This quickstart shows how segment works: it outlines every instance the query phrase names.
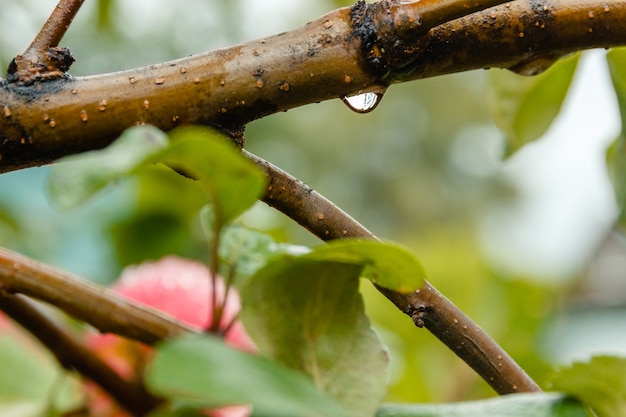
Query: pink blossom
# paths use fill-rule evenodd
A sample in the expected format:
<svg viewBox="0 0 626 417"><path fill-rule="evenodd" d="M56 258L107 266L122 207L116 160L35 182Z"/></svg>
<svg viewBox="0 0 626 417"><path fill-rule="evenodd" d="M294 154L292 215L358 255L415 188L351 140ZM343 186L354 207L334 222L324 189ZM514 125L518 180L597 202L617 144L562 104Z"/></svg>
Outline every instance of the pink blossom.
<svg viewBox="0 0 626 417"><path fill-rule="evenodd" d="M160 260L126 268L111 289L129 299L161 311L184 323L199 329L206 329L211 323L213 318L212 297L212 282L208 268L200 262L173 256L168 256ZM89 345L114 369L124 377L130 379L136 377L151 354L151 349L139 343L127 340L115 335L95 335L88 340ZM226 303L223 302L225 295L225 284L219 275L216 280L215 294L218 306L224 306L220 324L222 330L229 326L225 338L226 342L232 346L248 352L256 352L256 348L239 321L232 323L240 308L240 299L235 289L231 288L226 296ZM247 417L251 412L250 406L227 407L206 412L207 416L220 417ZM102 393L94 393L92 403L103 411L95 414L105 417L122 417L126 415L111 404L102 404Z"/></svg>

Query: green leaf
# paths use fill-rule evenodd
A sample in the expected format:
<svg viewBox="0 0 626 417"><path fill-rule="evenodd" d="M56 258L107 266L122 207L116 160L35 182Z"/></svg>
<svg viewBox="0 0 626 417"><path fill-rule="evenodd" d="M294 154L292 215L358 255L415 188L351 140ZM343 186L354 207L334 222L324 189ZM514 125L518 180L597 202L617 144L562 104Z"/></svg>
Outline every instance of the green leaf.
<svg viewBox="0 0 626 417"><path fill-rule="evenodd" d="M82 396L78 385L75 380L68 378L53 359L39 351L25 340L21 340L4 333L0 338L0 402L0 415L5 416L38 417L44 414L44 410L68 411L79 406L82 400ZM7 332L6 327L3 332Z"/></svg>
<svg viewBox="0 0 626 417"><path fill-rule="evenodd" d="M626 136L626 48L613 48L607 54L607 60L613 85L614 86L619 105L622 122L622 136Z"/></svg>
<svg viewBox="0 0 626 417"><path fill-rule="evenodd" d="M617 200L620 210L620 223L626 227L626 48L614 48L607 55L607 59L612 80L618 101L622 122L622 130L620 135L607 150L607 162L609 174L615 190Z"/></svg>
<svg viewBox="0 0 626 417"><path fill-rule="evenodd" d="M146 383L151 392L164 398L172 400L176 404L198 408L214 407L238 404L248 404L252 406L255 413L285 417L306 416L343 416L341 409L331 400L318 391L304 375L267 359L238 351L225 345L221 339L205 335L168 340L158 346L156 356L146 369Z"/></svg>
<svg viewBox="0 0 626 417"><path fill-rule="evenodd" d="M385 349L371 328L358 289L358 280L363 266L358 264L309 259L305 257L284 256L273 259L241 288L243 309L240 314L243 323L262 353L310 376L319 389L334 397L352 416L373 416L386 392L387 369L389 360Z"/></svg>
<svg viewBox="0 0 626 417"><path fill-rule="evenodd" d="M373 240L341 239L332 241L314 248L312 252L306 255L308 259L342 262L363 265L362 277L367 278L375 284L386 288L405 293L413 292L422 286L426 275L422 266L413 253L403 246L390 242L381 242Z"/></svg>
<svg viewBox="0 0 626 417"><path fill-rule="evenodd" d="M489 71L490 77L490 85L488 97L488 106L493 119L506 136L508 147L508 153L512 154L526 144L539 138L545 133L559 112L572 80L578 62L579 54L559 61L542 73L533 77L521 76L507 70L493 69Z"/></svg>
<svg viewBox="0 0 626 417"><path fill-rule="evenodd" d="M620 212L618 221L622 226L626 227L626 137L622 134L607 148L606 159L608 172L612 183Z"/></svg>
<svg viewBox="0 0 626 417"><path fill-rule="evenodd" d="M558 394L532 393L534 394L521 394L509 395L493 399L479 401L437 405L423 404L386 404L377 412L376 417L587 417L588 415L581 404L574 399Z"/></svg>
<svg viewBox="0 0 626 417"><path fill-rule="evenodd" d="M219 250L219 255L223 262L235 270L235 281L237 285L242 285L260 269L267 263L269 259L281 254L285 254L300 255L311 251L308 247L294 245L275 242L269 235L255 230L250 229L241 224L231 223L226 226L222 231Z"/></svg>
<svg viewBox="0 0 626 417"><path fill-rule="evenodd" d="M589 362L577 362L568 367L562 368L551 382L552 388L556 390L576 397L595 411L598 417L607 417L626 416L626 358L606 356L593 357Z"/></svg>
<svg viewBox="0 0 626 417"><path fill-rule="evenodd" d="M107 230L113 241L117 260L120 265L138 264L148 259L154 259L173 254L189 258L206 257L206 243L194 231L197 227L197 216L199 211L206 203L206 196L199 184L184 177L163 165L159 164L142 167L133 178L133 195L128 204L133 207L132 211L124 210L123 216L118 214L117 219L108 225Z"/></svg>
<svg viewBox="0 0 626 417"><path fill-rule="evenodd" d="M239 152L223 133L207 127L182 127L170 132L171 146L152 159L156 162L161 162L190 176L199 181L209 197L214 207L217 220L220 224L225 224L249 208L261 195L264 189L266 181L264 173L255 165L244 157Z"/></svg>
<svg viewBox="0 0 626 417"><path fill-rule="evenodd" d="M144 164L149 156L155 154L167 146L168 140L166 135L155 127L149 126L139 126L127 129L118 139L105 149L69 156L61 159L52 168L48 182L48 191L52 201L59 207L66 210L74 208L84 203L94 195L111 183L129 175L136 169Z"/></svg>

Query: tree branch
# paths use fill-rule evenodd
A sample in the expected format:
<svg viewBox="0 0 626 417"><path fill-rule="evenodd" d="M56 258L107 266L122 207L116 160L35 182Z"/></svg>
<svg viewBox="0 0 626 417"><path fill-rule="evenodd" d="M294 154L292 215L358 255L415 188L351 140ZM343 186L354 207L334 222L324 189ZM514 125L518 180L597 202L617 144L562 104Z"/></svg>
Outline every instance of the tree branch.
<svg viewBox="0 0 626 417"><path fill-rule="evenodd" d="M88 323L102 332L110 332L151 345L168 337L172 337L197 331L164 315L156 310L141 306L125 299L111 291L66 273L61 272L22 255L0 248L0 290L10 293L19 293L54 305L77 319Z"/></svg>
<svg viewBox="0 0 626 417"><path fill-rule="evenodd" d="M84 1L85 0L60 0L58 4L33 41L22 55L18 55L10 65L7 80L22 85L31 85L38 81L43 81L65 77L66 72L74 61L68 48L58 48L58 45Z"/></svg>
<svg viewBox="0 0 626 417"><path fill-rule="evenodd" d="M406 314L410 316L418 327L425 327L429 330L472 368L499 394L540 391L539 387L513 359L490 337L481 328L430 284L426 282L422 288L415 293L405 294L380 287L375 287ZM346 238L358 238L377 239L374 235L338 207L302 182L264 160L244 150L244 155L265 170L269 183L263 201L282 212L323 240Z"/></svg>
<svg viewBox="0 0 626 417"><path fill-rule="evenodd" d="M69 371L77 371L82 375L94 381L119 402L119 404L136 415L143 415L156 406L159 400L150 395L142 385L133 383L122 378L105 363L78 341L75 337L45 315L32 301L21 295L15 295L0 291L0 309L32 334L54 355L61 366Z"/></svg>
<svg viewBox="0 0 626 417"><path fill-rule="evenodd" d="M219 128L240 129L251 120L307 104L379 89L395 83L474 69L494 67L509 68L525 74L536 73L561 56L582 49L626 45L626 0L517 0L441 24L425 32L429 25L447 21L461 14L460 1L427 1L407 3L387 1L339 9L290 32L224 49L147 67L102 75L49 81L23 86L5 81L0 84L0 173L48 163L61 156L105 146L118 137L123 130L135 124L150 123L164 130L183 124L208 124ZM481 6L500 2L486 1Z"/></svg>

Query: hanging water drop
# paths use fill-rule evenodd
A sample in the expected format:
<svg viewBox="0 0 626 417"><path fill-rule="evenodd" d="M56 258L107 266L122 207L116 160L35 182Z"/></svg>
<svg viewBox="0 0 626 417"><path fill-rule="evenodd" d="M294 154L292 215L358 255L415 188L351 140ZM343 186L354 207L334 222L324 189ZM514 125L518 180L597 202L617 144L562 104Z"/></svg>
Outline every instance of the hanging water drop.
<svg viewBox="0 0 626 417"><path fill-rule="evenodd" d="M348 107L355 112L360 113L368 113L374 110L378 105L383 97L384 91L382 92L368 92L348 97L343 97L342 100Z"/></svg>

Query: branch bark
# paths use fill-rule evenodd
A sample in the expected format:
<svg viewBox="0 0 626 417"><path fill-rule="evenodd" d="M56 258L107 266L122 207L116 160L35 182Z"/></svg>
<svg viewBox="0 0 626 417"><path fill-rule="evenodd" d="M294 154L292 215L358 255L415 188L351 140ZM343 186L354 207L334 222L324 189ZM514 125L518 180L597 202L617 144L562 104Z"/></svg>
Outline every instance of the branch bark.
<svg viewBox="0 0 626 417"><path fill-rule="evenodd" d="M336 10L293 31L220 50L147 67L102 75L38 82L31 86L21 86L6 80L0 83L0 172L45 164L67 154L103 147L115 139L126 127L149 122L165 131L183 124L206 124L231 130L240 130L252 120L307 104L383 88L395 83L474 69L494 67L509 68L525 74L535 74L563 55L582 49L626 45L626 0L517 0L450 21L459 15L458 1L401 3L386 1ZM423 33L430 23L445 22Z"/></svg>
<svg viewBox="0 0 626 417"><path fill-rule="evenodd" d="M44 81L66 77L66 72L74 61L68 48L59 48L58 45L84 1L85 0L61 0L58 4L36 37L23 54L16 57L9 67L7 78L10 82L22 85L31 85L38 81Z"/></svg>
<svg viewBox="0 0 626 417"><path fill-rule="evenodd" d="M52 320L32 301L21 295L0 292L0 309L36 337L56 358L61 365L69 371L77 371L83 376L93 380L125 408L135 415L143 415L155 407L160 401L148 393L142 385L125 380L115 372L105 363L68 332Z"/></svg>
<svg viewBox="0 0 626 417"><path fill-rule="evenodd" d="M19 293L52 304L74 317L91 325L102 332L110 332L151 345L163 339L198 331L165 316L156 310L144 307L123 298L111 291L21 255L0 247L0 290L9 293Z"/></svg>
<svg viewBox="0 0 626 417"><path fill-rule="evenodd" d="M425 327L430 331L473 369L499 394L540 391L539 387L515 361L487 334L465 314L428 282L416 293L404 294L380 287L375 287L403 312L411 317L417 327ZM270 163L244 150L245 155L264 170L268 178L268 189L262 201L282 212L322 240L328 240L344 238L356 238L377 239L376 236L331 202L308 186Z"/></svg>

